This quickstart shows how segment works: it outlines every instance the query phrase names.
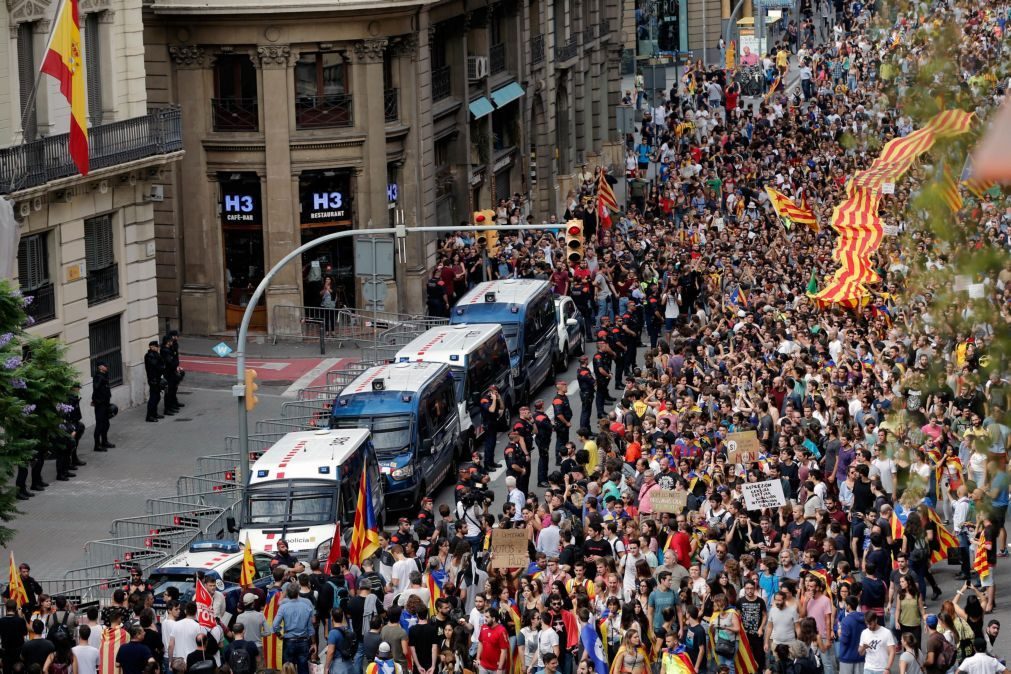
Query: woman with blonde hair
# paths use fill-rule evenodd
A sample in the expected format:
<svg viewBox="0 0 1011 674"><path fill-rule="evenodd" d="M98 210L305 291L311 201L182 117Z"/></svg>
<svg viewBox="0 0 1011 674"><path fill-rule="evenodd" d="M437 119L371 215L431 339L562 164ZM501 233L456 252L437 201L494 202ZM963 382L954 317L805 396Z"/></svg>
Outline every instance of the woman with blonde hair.
<svg viewBox="0 0 1011 674"><path fill-rule="evenodd" d="M643 646L639 631L635 629L628 629L625 633L621 644L612 662L610 674L645 674L649 671L650 663L649 655Z"/></svg>

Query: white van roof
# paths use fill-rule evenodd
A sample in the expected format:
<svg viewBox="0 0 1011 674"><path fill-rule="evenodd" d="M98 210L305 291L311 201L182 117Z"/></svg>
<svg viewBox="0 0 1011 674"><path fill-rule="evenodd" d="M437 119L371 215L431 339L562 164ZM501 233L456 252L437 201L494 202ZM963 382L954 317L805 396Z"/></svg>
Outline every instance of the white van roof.
<svg viewBox="0 0 1011 674"><path fill-rule="evenodd" d="M281 479L336 479L334 467L342 465L369 437L368 429L335 429L331 430L301 431L287 434L261 455L250 470L250 485Z"/></svg>
<svg viewBox="0 0 1011 674"><path fill-rule="evenodd" d="M497 338L502 331L500 324L457 324L431 328L404 346L395 357L395 362L423 362L428 361L442 363L462 365L462 359L475 351L489 340ZM449 356L457 356L457 360L451 360Z"/></svg>
<svg viewBox="0 0 1011 674"><path fill-rule="evenodd" d="M531 279L501 279L480 283L458 301L456 306L486 303L489 292L495 295L494 303L514 304L521 305L526 303L549 286L548 281Z"/></svg>
<svg viewBox="0 0 1011 674"><path fill-rule="evenodd" d="M443 365L437 362L419 362L417 363L404 363L388 364L374 367L367 370L345 387L340 393L340 397L361 393L372 393L374 381L383 380L383 390L409 392L418 392L434 377L438 374Z"/></svg>

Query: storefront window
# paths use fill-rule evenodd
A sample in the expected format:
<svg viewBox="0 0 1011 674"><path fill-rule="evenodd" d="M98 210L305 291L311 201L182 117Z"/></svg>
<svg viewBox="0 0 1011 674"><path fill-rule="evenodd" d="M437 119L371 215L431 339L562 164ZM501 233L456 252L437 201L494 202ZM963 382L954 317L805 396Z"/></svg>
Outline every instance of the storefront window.
<svg viewBox="0 0 1011 674"><path fill-rule="evenodd" d="M253 292L265 274L261 184L259 176L254 173L219 174L220 196L219 208L221 217L225 263L225 284L229 327L236 323L235 316L241 316L241 311L246 307ZM262 297L260 304L265 304Z"/></svg>
<svg viewBox="0 0 1011 674"><path fill-rule="evenodd" d="M351 187L351 172L345 169L302 172L299 182L299 190L301 221L301 242L305 244L322 236L353 227L353 201ZM338 307L354 307L354 261L352 236L326 243L307 251L303 257L303 291L306 306L319 306L325 279L330 277L334 292L334 298Z"/></svg>

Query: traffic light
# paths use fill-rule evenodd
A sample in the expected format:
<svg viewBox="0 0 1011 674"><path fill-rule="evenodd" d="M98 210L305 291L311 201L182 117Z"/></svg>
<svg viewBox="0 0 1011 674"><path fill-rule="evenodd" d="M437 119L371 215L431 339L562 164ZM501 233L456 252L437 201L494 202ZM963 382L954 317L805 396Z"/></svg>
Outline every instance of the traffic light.
<svg viewBox="0 0 1011 674"><path fill-rule="evenodd" d="M252 411L258 402L258 399L255 393L259 386L256 384L257 374L256 370L247 368L245 371L245 408L247 412Z"/></svg>
<svg viewBox="0 0 1011 674"><path fill-rule="evenodd" d="M498 245L498 233L494 230L480 231L476 233L476 239L479 246L484 246L488 254L492 255L496 254ZM495 220L495 211L488 209L473 213L473 222L475 226L489 226L494 224Z"/></svg>
<svg viewBox="0 0 1011 674"><path fill-rule="evenodd" d="M572 263L577 263L581 261L584 255L584 235L583 231L584 225L582 220L573 219L566 222L566 244L568 251L568 260Z"/></svg>

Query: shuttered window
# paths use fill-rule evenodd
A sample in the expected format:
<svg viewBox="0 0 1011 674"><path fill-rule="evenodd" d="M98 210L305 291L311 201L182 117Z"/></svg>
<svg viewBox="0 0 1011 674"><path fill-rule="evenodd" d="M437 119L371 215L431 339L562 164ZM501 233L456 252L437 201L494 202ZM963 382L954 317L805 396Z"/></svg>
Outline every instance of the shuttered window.
<svg viewBox="0 0 1011 674"><path fill-rule="evenodd" d="M47 234L37 234L22 238L19 243L18 258L19 284L22 290L34 290L49 283L48 256L46 241Z"/></svg>
<svg viewBox="0 0 1011 674"><path fill-rule="evenodd" d="M17 46L19 89L20 109L22 117L22 129L25 140L34 140L38 137L37 124L37 118L33 96L33 91L36 74L36 61L34 53L34 23L24 23L17 26Z"/></svg>
<svg viewBox="0 0 1011 674"><path fill-rule="evenodd" d="M102 87L102 45L100 27L100 19L103 13L89 13L85 18L84 43L86 68L88 117L92 127L102 125L103 110Z"/></svg>
<svg viewBox="0 0 1011 674"><path fill-rule="evenodd" d="M121 316L117 315L89 325L89 337L91 368L93 376L97 371L98 362L103 362L110 368L108 373L111 387L123 383L123 365L121 349Z"/></svg>
<svg viewBox="0 0 1011 674"><path fill-rule="evenodd" d="M114 247L112 225L112 220L110 214L85 220L85 240L87 269L89 273L105 269L115 264Z"/></svg>

